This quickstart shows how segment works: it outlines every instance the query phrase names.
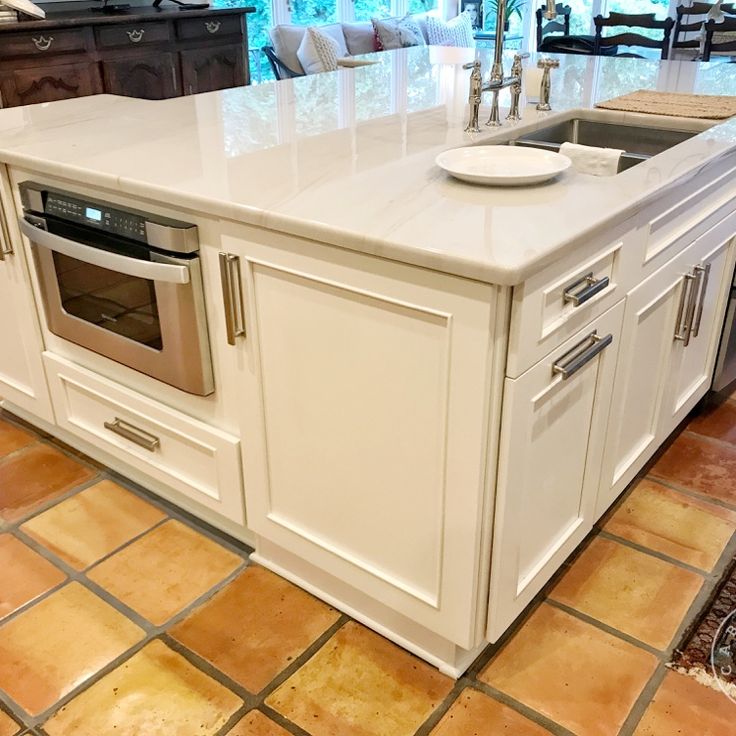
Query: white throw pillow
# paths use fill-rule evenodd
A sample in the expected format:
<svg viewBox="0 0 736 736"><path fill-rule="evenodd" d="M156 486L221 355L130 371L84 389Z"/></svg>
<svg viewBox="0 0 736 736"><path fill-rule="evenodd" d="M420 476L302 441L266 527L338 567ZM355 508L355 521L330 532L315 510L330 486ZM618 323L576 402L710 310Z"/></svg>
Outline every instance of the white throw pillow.
<svg viewBox="0 0 736 736"><path fill-rule="evenodd" d="M280 24L269 30L275 53L284 64L297 73L301 73L305 71L300 63L297 52L306 34L306 27L294 24ZM347 56L348 52L341 23L323 25L318 28L319 32L332 38L336 41L340 50L339 57Z"/></svg>
<svg viewBox="0 0 736 736"><path fill-rule="evenodd" d="M373 18L372 22L382 50L389 50L426 45L420 26L411 16L408 15L402 18L382 19Z"/></svg>
<svg viewBox="0 0 736 736"><path fill-rule="evenodd" d="M342 27L348 52L351 55L358 55L376 52L375 39L375 31L372 23L368 21L366 22L344 23Z"/></svg>
<svg viewBox="0 0 736 736"><path fill-rule="evenodd" d="M308 27L296 54L306 74L311 74L337 70L337 59L342 56L337 42L331 37L319 31L313 27Z"/></svg>
<svg viewBox="0 0 736 736"><path fill-rule="evenodd" d="M466 47L473 47L475 43L471 17L467 12L463 12L455 18L447 22L433 16L428 16L426 21L427 27L428 43L432 45Z"/></svg>

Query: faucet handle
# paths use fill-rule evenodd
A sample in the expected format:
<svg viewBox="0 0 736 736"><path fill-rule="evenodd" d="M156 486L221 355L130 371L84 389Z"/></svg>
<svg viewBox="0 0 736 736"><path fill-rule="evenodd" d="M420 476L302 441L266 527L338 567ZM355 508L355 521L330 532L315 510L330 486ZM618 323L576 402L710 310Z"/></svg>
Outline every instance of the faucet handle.
<svg viewBox="0 0 736 736"><path fill-rule="evenodd" d="M521 53L516 53L514 56L514 62L517 62L530 57L530 53L528 52L525 52Z"/></svg>
<svg viewBox="0 0 736 736"><path fill-rule="evenodd" d="M481 66L481 61L477 59L472 62L462 64L462 69L467 70L478 68L479 70Z"/></svg>
<svg viewBox="0 0 736 736"><path fill-rule="evenodd" d="M537 63L537 67L541 69L547 69L558 68L560 64L559 60L548 57L544 57L539 59Z"/></svg>

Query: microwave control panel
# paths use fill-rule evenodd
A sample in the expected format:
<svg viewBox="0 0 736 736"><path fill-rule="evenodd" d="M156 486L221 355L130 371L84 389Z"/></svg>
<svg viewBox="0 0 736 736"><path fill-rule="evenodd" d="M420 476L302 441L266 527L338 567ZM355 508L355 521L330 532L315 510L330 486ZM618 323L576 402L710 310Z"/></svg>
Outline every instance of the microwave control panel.
<svg viewBox="0 0 736 736"><path fill-rule="evenodd" d="M25 212L40 217L47 216L102 231L114 236L123 237L165 250L180 253L193 253L199 249L197 225L96 200L88 199L75 193L49 188L35 182L22 182L19 187Z"/></svg>

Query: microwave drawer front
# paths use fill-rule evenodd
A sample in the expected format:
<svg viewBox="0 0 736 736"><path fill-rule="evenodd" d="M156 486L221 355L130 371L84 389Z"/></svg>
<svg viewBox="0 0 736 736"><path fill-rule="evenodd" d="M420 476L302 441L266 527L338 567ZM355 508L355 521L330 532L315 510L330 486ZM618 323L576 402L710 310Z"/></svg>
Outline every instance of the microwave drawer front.
<svg viewBox="0 0 736 736"><path fill-rule="evenodd" d="M244 503L240 466L240 443L238 438L156 402L49 352L44 352L44 360L58 425L159 482L238 524L244 524Z"/></svg>

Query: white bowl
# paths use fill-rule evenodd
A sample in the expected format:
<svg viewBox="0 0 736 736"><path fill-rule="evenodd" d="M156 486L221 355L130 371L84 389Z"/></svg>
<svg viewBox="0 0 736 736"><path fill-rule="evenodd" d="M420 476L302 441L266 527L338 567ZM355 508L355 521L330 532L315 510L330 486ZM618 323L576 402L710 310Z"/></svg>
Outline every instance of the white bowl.
<svg viewBox="0 0 736 736"><path fill-rule="evenodd" d="M520 146L496 145L478 145L452 149L439 154L436 159L436 164L458 179L473 183L498 186L516 186L537 184L553 178L571 166L571 161L568 157L555 152Z"/></svg>

